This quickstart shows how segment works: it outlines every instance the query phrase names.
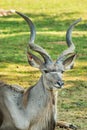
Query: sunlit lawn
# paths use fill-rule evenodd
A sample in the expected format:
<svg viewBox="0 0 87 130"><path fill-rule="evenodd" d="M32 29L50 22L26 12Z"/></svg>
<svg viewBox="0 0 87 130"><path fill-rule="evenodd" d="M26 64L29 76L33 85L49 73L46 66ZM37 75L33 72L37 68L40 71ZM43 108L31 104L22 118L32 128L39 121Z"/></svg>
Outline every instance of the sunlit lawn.
<svg viewBox="0 0 87 130"><path fill-rule="evenodd" d="M32 19L35 24L37 32L36 40L35 43L45 48L52 57L54 61L62 51L66 48L67 48L65 40L65 34L67 29L72 22L80 17L82 17L83 21L78 24L74 29L72 37L76 47L76 51L78 55L77 58L74 69L73 69L69 71L64 74L65 88L59 91L59 96L58 100L59 106L58 104L59 118L62 120L75 123L78 127L79 129L77 130L87 130L87 0L82 0L84 1L78 0L53 0L48 1L44 0L25 0L20 0L22 1L14 0L5 0L7 1L1 0L0 3L0 7L7 9L15 9L22 12L26 14ZM18 84L23 87L27 87L35 84L39 78L41 74L38 69L35 69L29 66L27 61L26 52L26 48L29 38L29 30L25 21L16 14L12 15L13 16L0 17L0 80L2 80L10 84Z"/></svg>

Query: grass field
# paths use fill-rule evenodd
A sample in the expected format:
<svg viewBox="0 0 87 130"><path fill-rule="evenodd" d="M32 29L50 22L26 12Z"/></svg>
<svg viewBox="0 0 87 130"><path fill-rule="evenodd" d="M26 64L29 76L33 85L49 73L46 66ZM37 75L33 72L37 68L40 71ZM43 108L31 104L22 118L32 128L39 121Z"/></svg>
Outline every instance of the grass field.
<svg viewBox="0 0 87 130"><path fill-rule="evenodd" d="M0 8L9 9L14 9L18 11L22 12L29 16L32 19L35 24L37 32L37 35L35 43L45 48L52 57L55 60L62 51L66 48L67 48L65 40L65 34L67 29L72 22L77 19L81 17L82 17L82 22L79 23L75 28L73 32L73 43L74 41L76 47L76 51L78 55L75 65L74 69L69 71L64 74L65 86L65 88L59 91L58 106L59 115L60 119L68 122L72 122L78 126L78 130L87 130L87 0L48 0L50 1L44 0L25 0L20 0L22 1L14 0L0 0ZM13 15L4 17L0 17L0 80L2 80L8 83L13 84L18 84L24 87L26 87L36 83L41 74L40 74L39 70L33 68L28 65L26 54L26 48L29 37L29 30L25 21L16 14Z"/></svg>

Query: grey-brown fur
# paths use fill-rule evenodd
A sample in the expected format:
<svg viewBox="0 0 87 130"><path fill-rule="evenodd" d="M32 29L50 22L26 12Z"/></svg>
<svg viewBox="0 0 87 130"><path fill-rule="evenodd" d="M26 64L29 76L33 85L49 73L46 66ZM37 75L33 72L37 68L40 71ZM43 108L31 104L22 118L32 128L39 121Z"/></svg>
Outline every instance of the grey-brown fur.
<svg viewBox="0 0 87 130"><path fill-rule="evenodd" d="M35 116L33 113L34 118L32 120L32 116L31 119L29 129L30 130L35 130L37 126L38 128L38 130L54 130L55 126L54 114L53 110L54 100L55 100L53 95L53 91L46 90L44 87L40 87L42 86L42 82L41 82L36 85L37 86L32 87L32 89L27 89L26 91L27 95L27 99L26 101L28 106L28 103L29 101L31 105L29 106L33 109L37 109L35 108L38 107L37 111L37 115L35 112ZM27 109L27 106L22 106L24 105L21 103L23 103L21 99L19 99L19 96L23 97L24 95L25 97L25 92L23 92L23 90L19 92L18 91L17 89L12 89L14 88L10 86L3 83L0 84L1 85L0 87L2 90L0 92L0 96L5 95L6 100L7 98L8 93L11 98L12 95L12 100L14 99L15 103L16 102L15 105L17 105L18 109L24 111L24 109ZM3 119L1 111L3 111L3 105L0 101L0 105L2 109L0 110L0 114L2 118L0 118L0 124L4 122L2 122ZM8 121L10 120L12 124L12 117L8 117ZM8 127L7 127L3 129L2 125L0 130L4 129L3 130L8 128ZM10 127L12 128L11 129L14 129L15 127L14 125L13 128L11 126L9 126L9 129L10 130ZM33 105L36 101L36 105L33 106ZM17 103L15 100L15 98L17 98ZM42 91L42 93L37 93L41 91ZM6 110L8 108L5 108L5 112ZM25 114L27 114L26 111ZM3 91L4 89L4 93ZM1 96L0 98L1 100ZM41 79L42 81L42 78ZM8 113L9 115L9 112Z"/></svg>
<svg viewBox="0 0 87 130"><path fill-rule="evenodd" d="M34 25L30 19L26 16L25 15L18 12L15 12L18 14L25 19L25 20L28 24L30 28L31 33L30 36L30 40L27 49L27 55L29 64L34 67L39 68L42 73L42 75L36 85L25 90L18 86L14 85L8 85L4 83L0 82L0 130L54 130L57 123L57 92L55 95L55 91L56 91L63 86L62 74L66 69L70 69L73 64L76 57L75 53L74 52L75 47L72 41L71 35L73 27L80 21L80 19L76 20L69 28L66 34L66 40L68 47L68 49L63 52L56 61L57 62L52 61L52 60L48 53L41 47L35 44L34 45L35 33L35 29ZM31 52L32 50L37 52L42 56L43 60L36 56Z"/></svg>

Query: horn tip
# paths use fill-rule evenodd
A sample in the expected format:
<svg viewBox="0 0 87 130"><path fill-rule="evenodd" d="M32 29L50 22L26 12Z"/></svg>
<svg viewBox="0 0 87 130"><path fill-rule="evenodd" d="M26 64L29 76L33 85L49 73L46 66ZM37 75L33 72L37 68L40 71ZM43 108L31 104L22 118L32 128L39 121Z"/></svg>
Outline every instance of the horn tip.
<svg viewBox="0 0 87 130"><path fill-rule="evenodd" d="M10 11L11 13L15 13L16 11L12 9Z"/></svg>
<svg viewBox="0 0 87 130"><path fill-rule="evenodd" d="M81 16L78 20L78 22L82 21L82 20Z"/></svg>

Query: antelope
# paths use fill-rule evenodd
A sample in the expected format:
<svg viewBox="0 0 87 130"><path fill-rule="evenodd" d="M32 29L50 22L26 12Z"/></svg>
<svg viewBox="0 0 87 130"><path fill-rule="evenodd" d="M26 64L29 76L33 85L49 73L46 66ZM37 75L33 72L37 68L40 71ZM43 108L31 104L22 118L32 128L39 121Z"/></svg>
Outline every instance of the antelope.
<svg viewBox="0 0 87 130"><path fill-rule="evenodd" d="M11 15L14 11L12 10L8 10L0 9L0 17L3 16Z"/></svg>
<svg viewBox="0 0 87 130"><path fill-rule="evenodd" d="M42 73L42 74L38 82L34 85L26 89L26 90L19 86L5 84L7 83L0 82L0 130L53 130L58 126L66 128L67 130L72 129L77 129L74 125L66 123L60 122L62 121L57 121L57 90L63 87L64 83L62 79L63 72L70 69L74 63L76 56L74 43L72 41L72 31L74 27L77 23L81 21L81 18L73 22L68 29L66 33L66 42L68 46L68 49L64 50L60 55L55 62L51 59L50 55L41 47L38 45L34 44L34 42L36 34L35 28L33 22L25 15L19 12L15 11L15 13L16 13L22 17L27 23L30 29L30 38L29 43L27 47L27 55L28 61L30 65L39 69ZM41 55L42 59L37 56L33 54L33 50Z"/></svg>

